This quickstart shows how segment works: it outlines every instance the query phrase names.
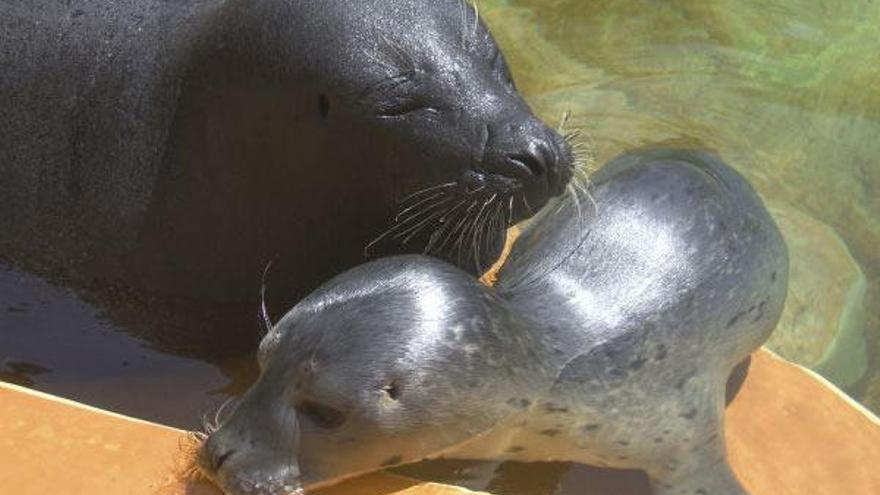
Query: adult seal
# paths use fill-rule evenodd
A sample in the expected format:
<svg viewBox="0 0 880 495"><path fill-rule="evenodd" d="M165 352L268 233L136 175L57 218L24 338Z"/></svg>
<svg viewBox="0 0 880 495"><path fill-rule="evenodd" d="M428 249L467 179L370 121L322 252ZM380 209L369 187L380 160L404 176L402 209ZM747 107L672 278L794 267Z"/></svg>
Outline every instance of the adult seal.
<svg viewBox="0 0 880 495"><path fill-rule="evenodd" d="M725 383L731 371L765 340L779 318L786 290L787 260L782 238L761 202L745 180L711 154L690 151L652 150L623 155L598 172L594 194L597 210L585 210L588 198L566 199L540 215L517 244L494 289L478 285L469 275L439 260L415 256L389 258L364 265L335 278L292 309L263 340L260 351L261 375L228 420L207 438L198 457L203 470L228 493L278 494L333 482L371 470L438 457L478 460L563 461L646 470L654 495L745 495L726 461L723 431Z"/></svg>
<svg viewBox="0 0 880 495"><path fill-rule="evenodd" d="M275 291L299 298L327 278L362 261L367 244L378 254L428 251L477 274L498 257L505 227L529 215L563 190L572 173L572 152L563 137L537 120L515 88L503 56L471 5L458 0L190 0L38 1L0 4L0 130L0 256L77 282L108 281L181 295L224 301L249 299L268 260L280 258L273 271L290 286Z"/></svg>

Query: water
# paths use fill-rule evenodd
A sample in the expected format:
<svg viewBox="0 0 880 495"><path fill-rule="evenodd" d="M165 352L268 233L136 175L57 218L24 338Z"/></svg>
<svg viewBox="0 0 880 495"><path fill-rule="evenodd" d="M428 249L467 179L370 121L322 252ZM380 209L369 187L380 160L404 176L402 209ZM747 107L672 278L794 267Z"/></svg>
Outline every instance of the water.
<svg viewBox="0 0 880 495"><path fill-rule="evenodd" d="M581 128L598 164L629 148L658 143L712 148L748 177L779 221L792 252L792 284L785 316L769 345L787 357L817 369L870 408L880 412L880 89L880 1L754 0L480 0L481 11L505 51L521 90L540 115L552 123L571 111L573 125ZM195 427L201 414L244 390L255 374L252 356L246 353L260 335L252 307L209 307L193 301L167 301L135 293L73 293L0 264L0 378L134 416L184 427ZM638 475L562 465L529 466L505 465L493 476L494 467L434 463L406 470L409 474L481 485L490 477L493 492L509 494L579 493L585 486L595 486L599 493L644 492L644 479Z"/></svg>
<svg viewBox="0 0 880 495"><path fill-rule="evenodd" d="M212 411L228 398L242 392L257 374L250 354L237 355L251 346L229 334L243 327L237 319L224 319L225 327L204 314L205 308L195 303L181 304L129 293L114 298L111 294L74 293L0 262L0 380L33 388L124 414L184 428L194 428L199 425L203 413ZM254 318L252 324L243 328L257 338L257 326Z"/></svg>
<svg viewBox="0 0 880 495"><path fill-rule="evenodd" d="M741 1L565 0L481 1L482 11L506 52L520 87L539 114L551 123L570 110L572 124L583 129L599 165L626 149L657 143L697 146L714 150L749 179L765 200L783 230L792 258L791 288L783 321L768 346L787 358L816 369L854 397L880 412L880 151L880 2L862 1L825 2L812 0Z"/></svg>

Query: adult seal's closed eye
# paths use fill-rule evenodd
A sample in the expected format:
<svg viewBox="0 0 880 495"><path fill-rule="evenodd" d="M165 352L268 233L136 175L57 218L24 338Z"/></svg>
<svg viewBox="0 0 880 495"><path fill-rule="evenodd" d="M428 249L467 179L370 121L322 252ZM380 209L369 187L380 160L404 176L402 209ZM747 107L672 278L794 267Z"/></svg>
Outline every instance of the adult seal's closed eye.
<svg viewBox="0 0 880 495"><path fill-rule="evenodd" d="M184 295L221 300L243 300L251 297L265 262L279 256L274 272L290 285L274 291L298 298L332 275L363 260L366 245L377 254L426 251L478 273L498 257L506 226L529 215L562 190L572 173L572 154L561 135L539 122L516 91L502 54L470 5L459 0L303 0L69 1L34 0L0 5L0 83L2 140L0 157L0 255L80 281L106 280Z"/></svg>
<svg viewBox="0 0 880 495"><path fill-rule="evenodd" d="M387 258L339 275L292 309L263 340L260 354L261 376L226 423L206 440L200 455L201 468L230 494L239 494L261 482L259 494L283 493L284 487L318 486L372 470L437 457L477 460L564 461L643 470L649 474L654 495L744 495L726 460L723 431L725 384L731 371L765 340L778 320L786 292L787 260L782 238L759 198L739 175L708 153L670 150L653 150L624 155L603 168L595 177L595 212L566 197L537 217L517 243L495 289L483 287L457 268L423 257Z"/></svg>

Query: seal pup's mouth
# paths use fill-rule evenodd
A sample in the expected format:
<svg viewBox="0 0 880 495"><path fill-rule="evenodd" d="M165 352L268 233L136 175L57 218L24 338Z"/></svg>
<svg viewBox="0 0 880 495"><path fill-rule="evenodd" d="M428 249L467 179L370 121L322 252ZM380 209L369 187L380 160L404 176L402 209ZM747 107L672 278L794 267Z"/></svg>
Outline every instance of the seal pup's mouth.
<svg viewBox="0 0 880 495"><path fill-rule="evenodd" d="M270 470L264 465L252 465L250 470L234 461L237 453L234 449L218 452L210 448L205 442L199 450L197 456L197 464L202 476L216 485L227 495L303 495L305 491L303 480L297 466L285 464L273 465Z"/></svg>
<svg viewBox="0 0 880 495"><path fill-rule="evenodd" d="M303 476L296 460L284 455L275 455L271 448L265 452L260 449L254 449L256 441L241 443L236 437L238 432L227 429L221 432L221 425L226 428L229 418L223 419L227 412L231 416L238 405L232 397L220 406L212 417L202 416L202 430L191 434L192 474L191 478L208 479L228 495L301 495L305 493Z"/></svg>

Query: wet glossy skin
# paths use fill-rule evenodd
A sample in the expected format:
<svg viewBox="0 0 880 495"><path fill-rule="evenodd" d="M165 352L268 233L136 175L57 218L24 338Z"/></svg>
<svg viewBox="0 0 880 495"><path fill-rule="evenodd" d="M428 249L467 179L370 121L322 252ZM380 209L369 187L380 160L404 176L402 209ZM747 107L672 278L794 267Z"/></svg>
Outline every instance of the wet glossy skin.
<svg viewBox="0 0 880 495"><path fill-rule="evenodd" d="M367 471L433 457L530 461L566 461L646 470L656 495L689 494L743 495L743 491L726 464L722 431L725 384L732 369L764 341L780 316L787 279L787 258L780 234L748 183L711 154L656 149L620 157L597 174L594 195L598 210L568 201L554 204L524 233L501 274L497 289L484 288L453 267L422 257L392 258L365 265L334 279L296 307L276 325L261 345L262 376L224 426L207 440L199 458L205 471L232 495L261 480L264 494L284 493L284 487L316 486Z"/></svg>
<svg viewBox="0 0 880 495"><path fill-rule="evenodd" d="M563 189L571 175L572 155L563 138L536 118L515 89L502 54L472 9L458 0L270 1L218 0L176 2L128 0L106 4L78 0L61 5L56 2L3 3L0 13L4 37L0 44L0 59L10 61L0 86L4 139L0 149L0 227L0 255L80 282L109 281L186 296L234 302L252 298L265 262L277 258L275 290L289 305L332 276L365 260L365 247L370 255L430 252L477 274L498 256L507 224L530 215Z"/></svg>
<svg viewBox="0 0 880 495"><path fill-rule="evenodd" d="M364 472L438 455L497 427L514 414L522 417L524 410L520 402L486 401L487 396L527 397L549 380L545 373L547 344L501 298L454 266L424 256L389 257L358 267L329 282L290 311L264 339L260 350L261 376L223 427L209 438L199 460L205 470L228 493L239 494L259 482L265 486L261 494L285 493L283 486L313 486ZM468 404L479 404L479 413L467 412Z"/></svg>
<svg viewBox="0 0 880 495"><path fill-rule="evenodd" d="M732 370L769 337L781 314L787 288L788 264L784 241L764 205L745 180L711 153L658 149L625 154L604 167L595 177L597 212L587 206L580 217L572 203L538 218L519 240L501 274L498 291L557 337L567 359L547 395L566 412L553 418L563 424L553 447L573 460L610 467L643 469L650 475L654 495L693 494L741 495L745 493L727 464L723 428L726 384Z"/></svg>

